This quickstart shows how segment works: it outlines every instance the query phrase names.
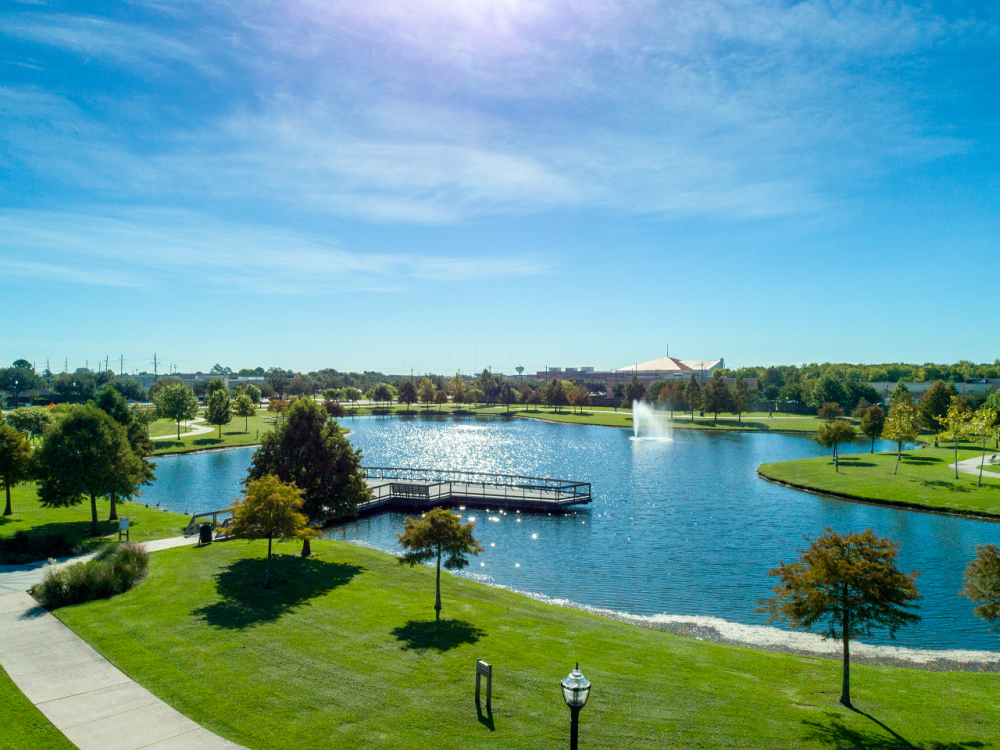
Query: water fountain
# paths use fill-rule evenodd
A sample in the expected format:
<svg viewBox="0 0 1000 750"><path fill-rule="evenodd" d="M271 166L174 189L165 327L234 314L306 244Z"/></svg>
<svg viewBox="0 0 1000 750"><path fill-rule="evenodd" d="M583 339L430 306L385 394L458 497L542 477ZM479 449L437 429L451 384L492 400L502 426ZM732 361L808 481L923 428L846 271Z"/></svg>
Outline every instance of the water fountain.
<svg viewBox="0 0 1000 750"><path fill-rule="evenodd" d="M633 401L632 407L634 436L632 440L650 440L667 441L671 440L672 426L659 416L654 409L644 402Z"/></svg>

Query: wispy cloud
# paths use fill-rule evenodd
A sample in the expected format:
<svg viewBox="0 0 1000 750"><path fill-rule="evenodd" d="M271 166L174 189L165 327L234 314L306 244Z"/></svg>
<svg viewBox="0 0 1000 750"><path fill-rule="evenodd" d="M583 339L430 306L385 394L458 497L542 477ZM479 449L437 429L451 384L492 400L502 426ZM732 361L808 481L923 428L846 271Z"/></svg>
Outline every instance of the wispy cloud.
<svg viewBox="0 0 1000 750"><path fill-rule="evenodd" d="M346 251L328 238L296 233L271 227L229 223L191 212L148 210L135 210L109 216L21 211L0 212L0 274L44 281L111 286L143 287L169 280L198 289L223 287L260 294L316 294L334 290L376 292L401 290L419 283L465 281L487 277L501 279L549 273L547 262L529 257L503 256L491 259L420 254L398 255Z"/></svg>

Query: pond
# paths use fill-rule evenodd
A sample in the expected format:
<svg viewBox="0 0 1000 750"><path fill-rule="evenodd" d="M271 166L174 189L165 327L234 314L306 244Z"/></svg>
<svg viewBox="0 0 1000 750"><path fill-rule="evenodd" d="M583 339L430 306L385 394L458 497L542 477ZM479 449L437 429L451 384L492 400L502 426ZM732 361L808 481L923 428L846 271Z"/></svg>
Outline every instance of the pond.
<svg viewBox="0 0 1000 750"><path fill-rule="evenodd" d="M753 612L758 600L771 594L767 570L794 559L804 544L803 535L817 536L828 526L840 531L874 529L900 543L902 569L918 571L922 622L899 631L895 641L880 633L864 641L920 648L994 650L1000 642L972 612L971 602L957 596L966 562L974 555L976 544L996 542L1000 528L992 523L841 501L794 491L761 480L755 474L758 464L824 454L809 438L790 435L676 430L670 442L632 440L629 431L611 428L545 423L531 420L387 418L344 419L367 465L430 467L545 476L592 482L594 503L566 516L489 513L470 509L464 516L476 519L476 534L485 549L463 574L520 591L635 614L709 615L745 624L765 624L766 616ZM158 481L142 499L175 510L200 511L226 507L236 495L252 454L252 448L158 459ZM403 515L386 513L331 529L327 535L396 553Z"/></svg>

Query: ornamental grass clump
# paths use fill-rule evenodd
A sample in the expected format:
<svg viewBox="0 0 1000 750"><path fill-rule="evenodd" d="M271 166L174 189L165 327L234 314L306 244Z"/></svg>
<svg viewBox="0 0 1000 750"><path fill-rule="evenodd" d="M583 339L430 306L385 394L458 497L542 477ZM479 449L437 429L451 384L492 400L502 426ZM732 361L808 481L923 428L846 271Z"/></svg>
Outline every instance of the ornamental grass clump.
<svg viewBox="0 0 1000 750"><path fill-rule="evenodd" d="M95 559L48 572L43 581L33 591L34 596L48 607L55 608L114 596L126 592L143 579L148 569L149 554L143 545L129 542L107 547L100 552Z"/></svg>

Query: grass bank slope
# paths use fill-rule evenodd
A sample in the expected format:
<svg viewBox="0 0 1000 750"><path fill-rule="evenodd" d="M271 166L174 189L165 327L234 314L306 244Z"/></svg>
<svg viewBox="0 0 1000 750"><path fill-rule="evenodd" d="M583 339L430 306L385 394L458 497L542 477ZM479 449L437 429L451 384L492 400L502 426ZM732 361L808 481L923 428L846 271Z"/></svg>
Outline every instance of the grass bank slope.
<svg viewBox="0 0 1000 750"><path fill-rule="evenodd" d="M846 495L858 499L890 503L900 503L928 509L976 514L980 513L1000 516L1000 476L984 472L982 487L977 487L977 476L960 473L958 480L948 465L954 461L954 449L926 448L921 450L904 452L896 476L892 473L896 462L896 453L856 454L840 457L839 473L835 469L831 457L801 459L761 465L758 470L762 476L798 487L823 492ZM959 460L980 455L979 451L966 447L959 450Z"/></svg>
<svg viewBox="0 0 1000 750"><path fill-rule="evenodd" d="M444 621L434 624L432 568L400 568L392 556L343 543L318 541L312 559L296 557L300 545L277 545L274 589L263 591L265 543L232 542L156 553L146 582L121 597L58 610L55 614L125 672L180 711L211 730L250 748L559 748L567 745L568 715L557 684L577 662L595 687L581 718L581 745L594 748L948 748L997 746L1000 730L996 674L944 673L862 666L854 668L855 702L866 714L847 711L838 704L840 672L836 661L726 647L616 623L447 575L443 576ZM493 714L478 714L473 696L475 659L489 660L494 667Z"/></svg>
<svg viewBox="0 0 1000 750"><path fill-rule="evenodd" d="M97 504L100 523L101 537L91 537L90 511L89 499L80 505L62 508L42 508L38 501L36 486L32 482L15 486L12 491L13 516L0 517L0 538L12 536L19 531L47 534L65 534L78 543L85 552L105 543L110 538L117 539L118 521L107 521L111 506L107 500L99 499ZM130 538L140 542L171 537L180 535L190 518L181 514L165 512L146 507L136 502L118 503L117 509L119 516L128 516L130 520Z"/></svg>

